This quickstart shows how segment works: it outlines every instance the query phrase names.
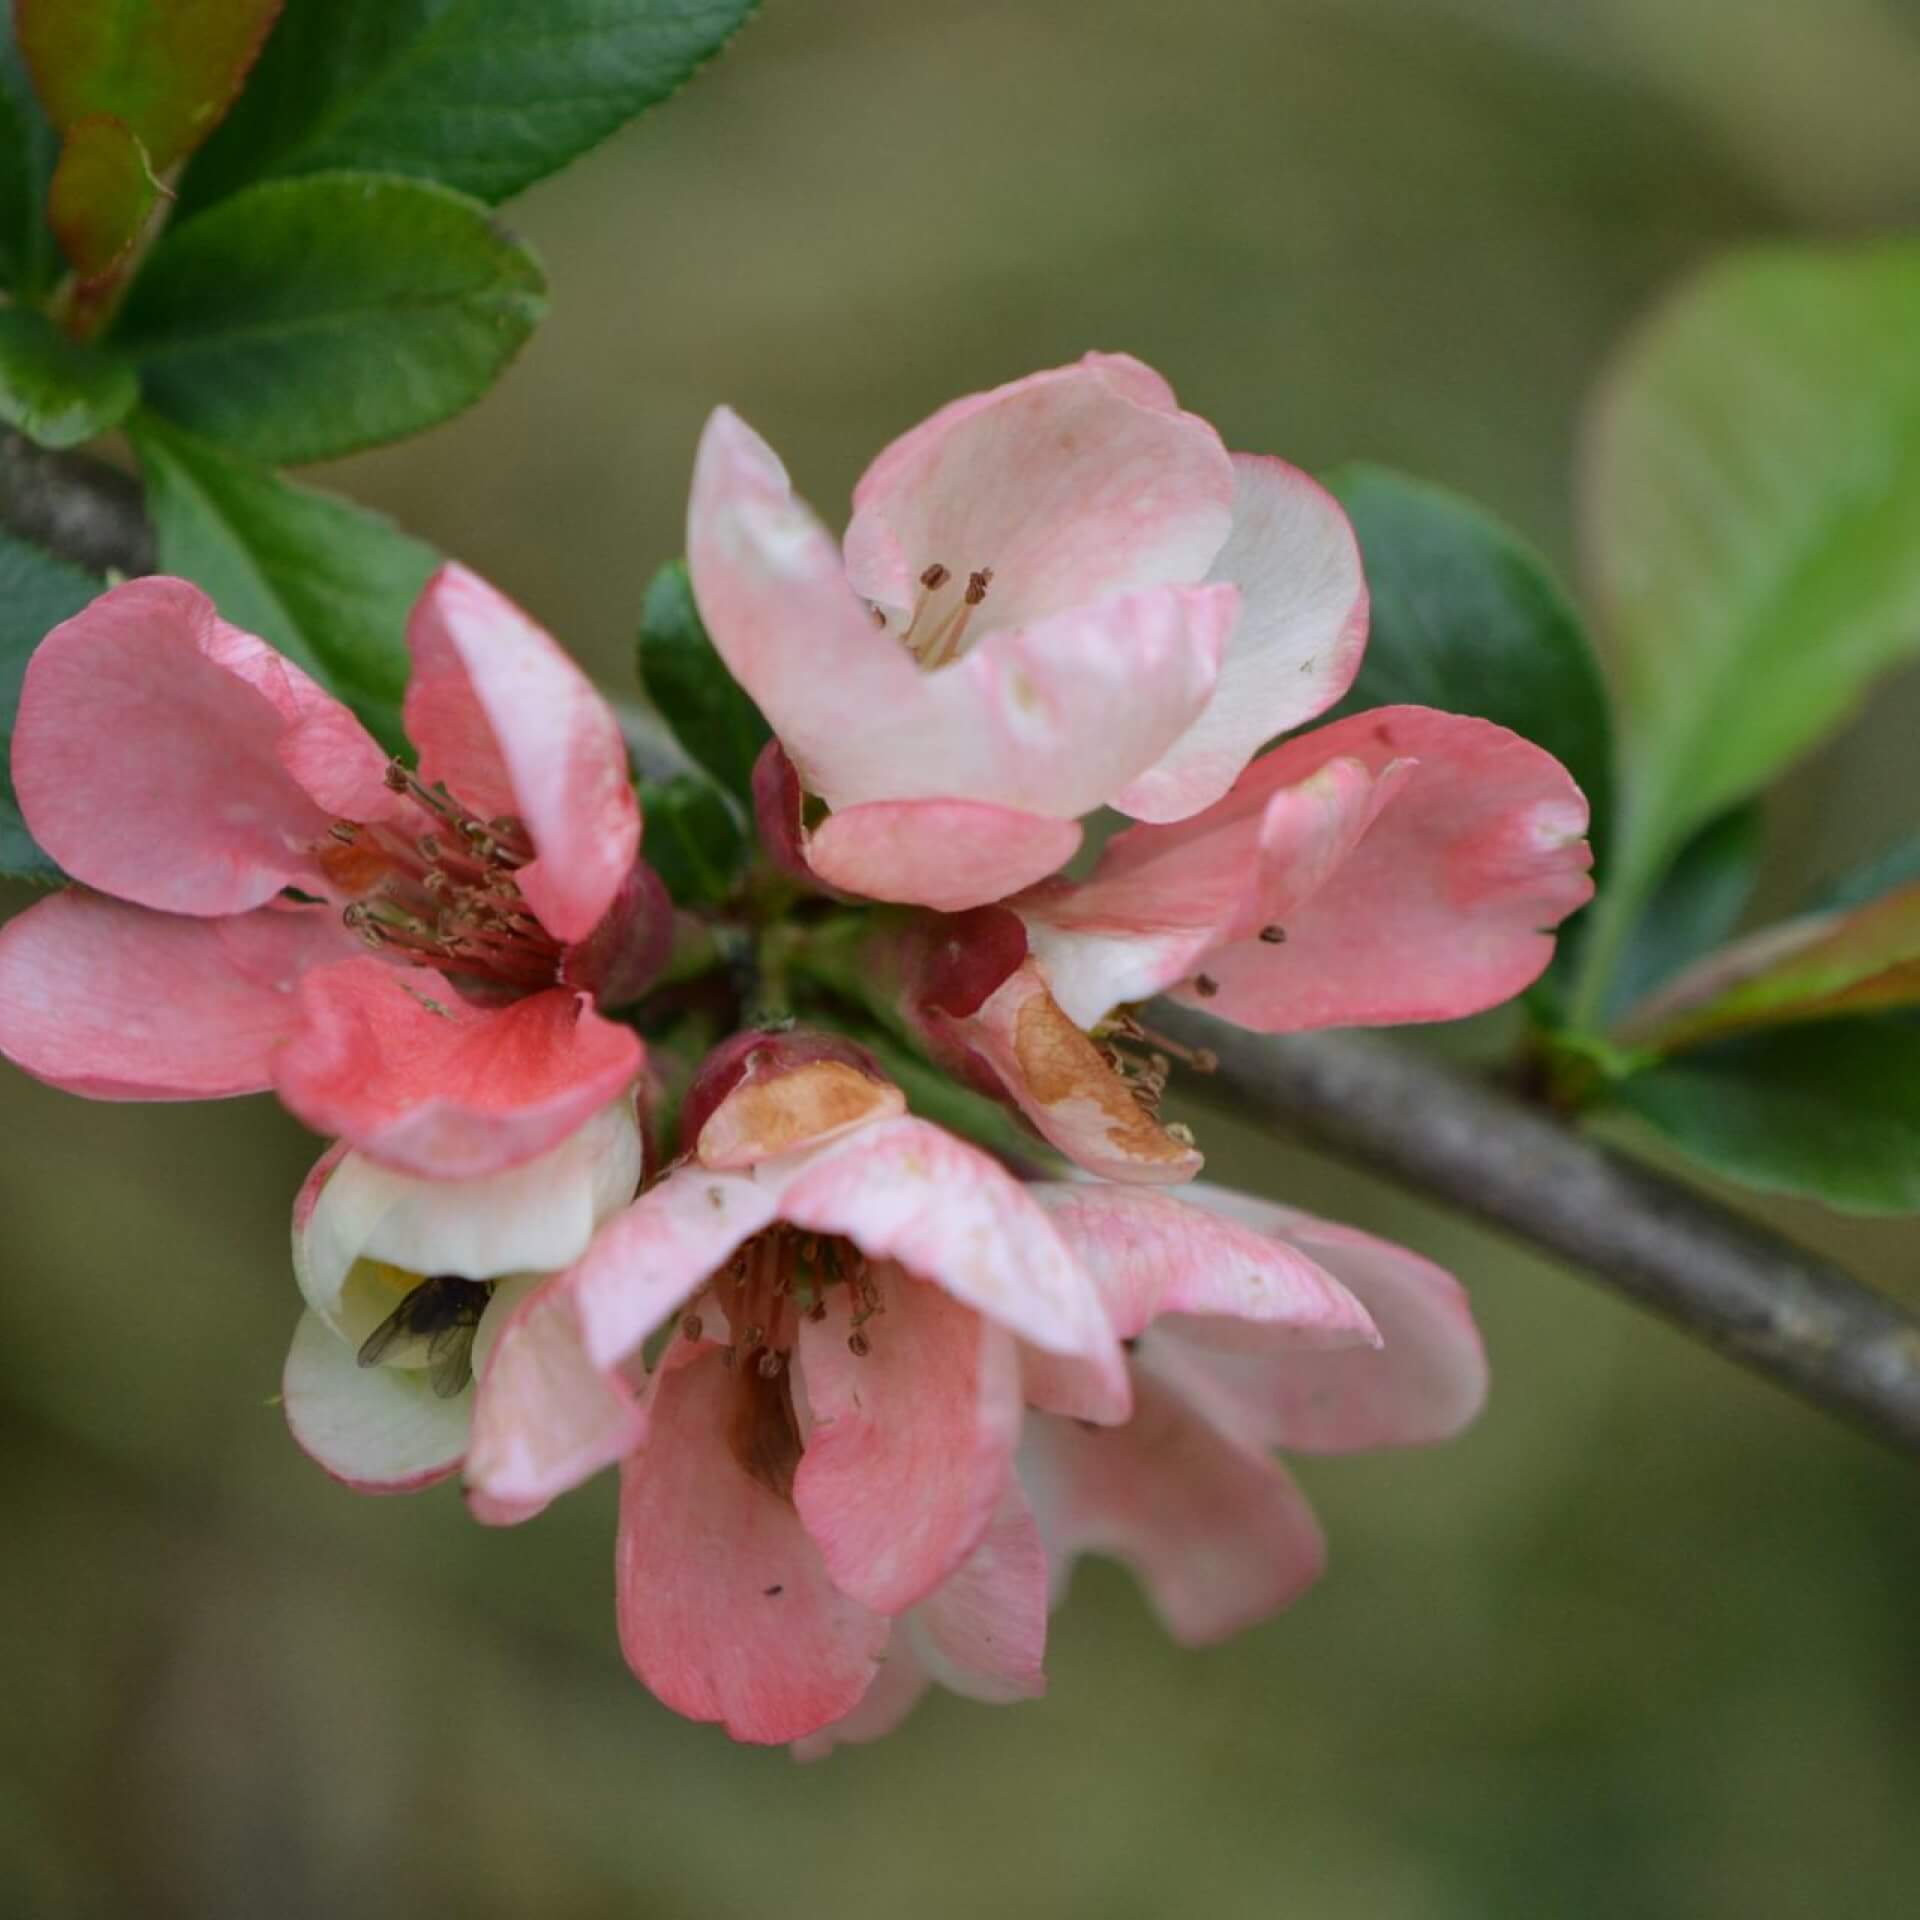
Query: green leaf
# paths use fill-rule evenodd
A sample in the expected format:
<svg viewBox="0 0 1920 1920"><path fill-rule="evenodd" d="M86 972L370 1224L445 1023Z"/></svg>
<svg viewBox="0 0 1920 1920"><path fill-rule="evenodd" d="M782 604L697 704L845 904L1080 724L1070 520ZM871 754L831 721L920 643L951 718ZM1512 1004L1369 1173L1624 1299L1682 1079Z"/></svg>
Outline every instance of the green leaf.
<svg viewBox="0 0 1920 1920"><path fill-rule="evenodd" d="M59 149L59 139L41 109L10 29L0 37L0 284L23 298L38 298L50 284L57 266L51 236L44 217L49 185Z"/></svg>
<svg viewBox="0 0 1920 1920"><path fill-rule="evenodd" d="M697 775L679 775L668 781L644 784L639 792L644 820L644 853L678 905L689 907L715 906L730 896L744 873L750 849L738 817L725 796L709 781Z"/></svg>
<svg viewBox="0 0 1920 1920"><path fill-rule="evenodd" d="M278 12L280 0L15 0L16 29L21 50L50 121L65 134L90 116L109 115L123 122L149 153L156 171L165 171L200 144L214 128L236 94Z"/></svg>
<svg viewBox="0 0 1920 1920"><path fill-rule="evenodd" d="M284 16L234 113L196 162L185 186L189 206L205 206L256 179L346 167L388 171L437 180L495 203L591 148L629 119L673 93L751 14L756 0L288 0Z"/></svg>
<svg viewBox="0 0 1920 1920"><path fill-rule="evenodd" d="M192 579L213 597L224 618L274 644L350 704L391 747L400 743L398 717L409 665L403 639L408 613L439 558L433 550L381 518L333 495L300 486L220 452L143 413L135 415L130 429L146 481L161 570Z"/></svg>
<svg viewBox="0 0 1920 1920"><path fill-rule="evenodd" d="M1386 469L1357 463L1327 475L1327 484L1352 518L1361 546L1371 599L1370 637L1358 679L1335 713L1344 714L1383 704L1413 703L1492 720L1539 744L1561 761L1586 793L1593 813L1591 840L1598 855L1607 837L1612 785L1610 724L1606 691L1580 620L1542 559L1495 519L1458 495Z"/></svg>
<svg viewBox="0 0 1920 1920"><path fill-rule="evenodd" d="M1827 251L1780 248L1737 255L1700 275L1637 336L1607 385L1591 427L1584 504L1594 582L1619 675L1633 803L1609 918L1626 923L1673 850L1693 828L1755 791L1842 720L1876 674L1920 649L1920 240Z"/></svg>
<svg viewBox="0 0 1920 1920"><path fill-rule="evenodd" d="M425 182L356 174L334 174L258 186L167 236L141 273L123 316L119 335L138 362L150 405L198 434L260 460L292 463L329 458L423 430L474 402L503 371L544 311L544 278L529 251L502 232L476 201Z"/></svg>
<svg viewBox="0 0 1920 1920"><path fill-rule="evenodd" d="M160 202L163 191L141 142L122 121L105 115L79 121L68 132L49 188L48 221L77 276L85 283L105 279L132 251Z"/></svg>
<svg viewBox="0 0 1920 1920"><path fill-rule="evenodd" d="M1741 1036L1636 1075L1617 1087L1615 1099L1701 1165L1750 1186L1816 1198L1845 1211L1871 1212L1920 1211L1920 1026L1897 1015L1823 1023Z"/></svg>
<svg viewBox="0 0 1920 1920"><path fill-rule="evenodd" d="M9 777L11 734L18 706L21 682L29 657L49 630L82 608L102 589L103 582L0 530L0 874L44 880L58 879L59 870L33 841L22 820Z"/></svg>
<svg viewBox="0 0 1920 1920"><path fill-rule="evenodd" d="M1750 804L1733 809L1701 829L1685 845L1643 911L1624 950L1612 982L1607 1011L1616 1016L1731 936L1750 900L1757 880L1763 848L1762 816L1759 807Z"/></svg>
<svg viewBox="0 0 1920 1920"><path fill-rule="evenodd" d="M1866 860L1829 880L1807 903L1809 910L1815 911L1864 905L1899 887L1920 881L1920 831L1887 845Z"/></svg>
<svg viewBox="0 0 1920 1920"><path fill-rule="evenodd" d="M67 340L47 319L28 308L0 308L0 419L43 446L57 449L75 446L113 427L130 411L139 394L133 370L117 356Z"/></svg>
<svg viewBox="0 0 1920 1920"><path fill-rule="evenodd" d="M729 673L707 635L694 602L685 565L677 561L661 568L648 588L643 607L638 654L640 679L646 692L688 754L722 786L750 807L753 765L772 731L752 701Z"/></svg>

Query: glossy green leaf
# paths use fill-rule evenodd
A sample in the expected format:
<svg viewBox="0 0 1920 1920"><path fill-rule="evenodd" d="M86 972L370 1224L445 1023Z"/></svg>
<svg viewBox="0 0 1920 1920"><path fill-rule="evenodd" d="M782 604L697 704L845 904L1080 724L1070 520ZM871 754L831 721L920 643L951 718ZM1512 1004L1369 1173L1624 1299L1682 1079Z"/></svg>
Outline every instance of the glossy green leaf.
<svg viewBox="0 0 1920 1920"><path fill-rule="evenodd" d="M238 90L278 12L281 0L15 0L16 30L23 55L50 121L65 134L93 115L110 115L124 123L147 150L157 171L166 171L210 135Z"/></svg>
<svg viewBox="0 0 1920 1920"><path fill-rule="evenodd" d="M50 283L58 265L45 215L48 187L59 150L59 139L40 107L11 30L0 32L0 286L28 299L41 295Z"/></svg>
<svg viewBox="0 0 1920 1920"><path fill-rule="evenodd" d="M1635 1075L1616 1088L1615 1098L1689 1157L1715 1172L1751 1186L1812 1197L1849 1212L1920 1211L1920 1023L1892 1015L1830 1022L1739 1036Z"/></svg>
<svg viewBox="0 0 1920 1920"><path fill-rule="evenodd" d="M544 311L544 279L534 258L469 198L425 182L356 174L336 174L260 185L166 236L135 285L117 336L138 361L147 398L157 410L200 435L260 460L292 463L333 457L425 429L475 401L503 371Z"/></svg>
<svg viewBox="0 0 1920 1920"><path fill-rule="evenodd" d="M80 121L68 131L49 187L48 220L69 263L82 282L103 279L129 255L159 203L163 192L143 145L122 121L104 114Z"/></svg>
<svg viewBox="0 0 1920 1920"><path fill-rule="evenodd" d="M1492 516L1441 488L1371 465L1351 465L1327 476L1327 483L1351 517L1362 549L1371 600L1370 636L1359 676L1337 713L1408 702L1496 721L1549 750L1567 767L1588 797L1593 817L1591 837L1597 856L1603 852L1611 807L1612 751L1607 693L1578 616L1542 559Z"/></svg>
<svg viewBox="0 0 1920 1920"><path fill-rule="evenodd" d="M682 775L666 781L645 783L640 795L644 821L644 853L678 905L689 907L715 906L731 894L745 871L750 849L738 816L726 798L710 781L699 775Z"/></svg>
<svg viewBox="0 0 1920 1920"><path fill-rule="evenodd" d="M0 875L48 880L59 878L57 866L35 845L20 816L9 774L11 737L23 675L30 655L51 628L75 613L101 590L103 582L0 530Z"/></svg>
<svg viewBox="0 0 1920 1920"><path fill-rule="evenodd" d="M772 732L756 706L729 673L707 635L695 605L684 563L674 562L662 568L648 588L643 608L638 657L643 687L689 755L724 788L750 806L753 765Z"/></svg>
<svg viewBox="0 0 1920 1920"><path fill-rule="evenodd" d="M132 368L116 355L69 341L38 312L19 307L0 309L0 419L43 446L55 449L73 447L113 427L130 411L139 394Z"/></svg>
<svg viewBox="0 0 1920 1920"><path fill-rule="evenodd" d="M284 16L231 119L196 162L185 187L189 206L207 205L256 179L346 167L389 171L438 180L493 203L504 199L593 146L631 118L674 92L752 13L756 0L288 0Z"/></svg>
<svg viewBox="0 0 1920 1920"><path fill-rule="evenodd" d="M440 556L380 517L330 494L297 485L181 433L146 414L137 414L130 428L141 462L157 537L160 569L193 580L213 597L223 617L271 642L350 703L390 746L400 743L398 714L409 667L403 639L408 613Z"/></svg>
<svg viewBox="0 0 1920 1920"><path fill-rule="evenodd" d="M1699 275L1634 339L1606 387L1592 423L1583 500L1589 556L1623 702L1633 802L1614 918L1623 920L1691 829L1758 789L1847 715L1875 675L1920 649L1920 240L1826 250L1780 248L1734 256Z"/></svg>

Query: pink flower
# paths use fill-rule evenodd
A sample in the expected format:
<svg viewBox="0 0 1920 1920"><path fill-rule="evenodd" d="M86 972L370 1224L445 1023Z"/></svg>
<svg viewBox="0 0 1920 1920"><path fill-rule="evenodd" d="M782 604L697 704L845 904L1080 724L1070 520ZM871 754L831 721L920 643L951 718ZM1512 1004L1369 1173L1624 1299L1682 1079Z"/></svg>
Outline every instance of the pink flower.
<svg viewBox="0 0 1920 1920"><path fill-rule="evenodd" d="M1453 1437L1475 1418L1486 1396L1486 1362L1464 1293L1452 1278L1415 1254L1357 1231L1217 1188L1195 1187L1184 1197L1084 1183L1031 1189L1100 1290L1129 1349L1133 1410L1124 1424L1098 1425L1050 1413L1029 1414L1018 1457L1018 1484L1045 1544L1056 1605L1081 1554L1117 1557L1137 1574L1171 1634L1185 1645L1211 1644L1288 1607L1316 1582L1325 1566L1325 1540L1309 1504L1272 1449L1324 1454L1432 1444ZM933 1681L952 1682L916 1636L896 1644L868 1692L848 1715L797 1745L801 1758L879 1737L899 1724ZM1019 1585L972 1587L976 1630L1010 1635L1023 1630ZM1299 1291L1289 1316L1251 1286L1236 1300L1234 1278L1257 1263ZM1361 1303L1376 1335L1363 1342L1324 1309L1334 1292Z"/></svg>
<svg viewBox="0 0 1920 1920"><path fill-rule="evenodd" d="M605 705L553 641L473 574L447 566L430 582L410 620L406 724L421 754L417 777L391 762L348 710L269 646L220 620L206 597L183 580L143 578L110 590L48 636L28 665L12 749L19 805L39 843L79 882L0 929L0 1051L40 1079L111 1099L199 1099L275 1088L298 1117L396 1169L464 1179L524 1161L550 1147L635 1080L642 1053L635 1034L596 1015L593 996L626 997L659 962L668 916L659 883L636 858L640 825L618 727Z"/></svg>
<svg viewBox="0 0 1920 1920"><path fill-rule="evenodd" d="M470 1179L429 1179L398 1173L337 1145L318 1162L294 1205L294 1268L307 1307L294 1336L283 1379L283 1404L295 1441L330 1474L365 1493L415 1491L457 1470L465 1453L474 1398L468 1387L507 1318L542 1278L584 1254L596 1228L631 1201L642 1170L641 1138L632 1097L623 1095L540 1156L505 1172Z"/></svg>
<svg viewBox="0 0 1920 1920"><path fill-rule="evenodd" d="M1263 742L1326 709L1352 682L1364 640L1366 600L1356 545L1341 509L1306 476L1274 458L1229 454L1208 424L1182 411L1160 376L1126 356L1090 354L1083 361L955 402L882 451L859 482L843 551L794 494L774 453L729 411L710 420L695 468L688 559L700 611L722 656L777 734L762 787L763 829L832 889L956 911L1004 897L1058 869L1080 843L1079 816L1108 804L1146 821L1179 821L1218 800ZM797 806L766 809L788 779L831 810L803 828Z"/></svg>
<svg viewBox="0 0 1920 1920"><path fill-rule="evenodd" d="M1178 825L1132 827L1110 841L1088 881L1048 880L996 907L922 922L903 948L905 1010L946 1065L1014 1102L1044 1137L1090 1171L1121 1180L1183 1181L1199 1170L1199 1155L1155 1120L1171 1054L1126 1009L1164 992L1239 1026L1270 1032L1460 1018L1498 1004L1530 985L1552 957L1554 927L1591 895L1585 800L1558 761L1492 723L1417 707L1370 710L1299 737L1257 759L1218 803Z"/></svg>
<svg viewBox="0 0 1920 1920"><path fill-rule="evenodd" d="M1037 1691L1045 1564L1011 1478L1023 1404L1021 1343L1071 1363L1074 1401L1112 1419L1126 1410L1123 1360L1097 1295L1030 1194L987 1156L904 1112L900 1094L850 1045L813 1036L743 1035L714 1057L695 1084L682 1127L690 1153L599 1234L586 1256L506 1323L482 1379L466 1477L482 1518L517 1519L612 1460L623 1462L617 1590L622 1645L637 1676L670 1707L752 1741L796 1740L845 1715L863 1697L892 1646L920 1643L958 1683L999 1698ZM1018 1634L978 1636L968 1622L1003 1605L1027 1623ZM648 1371L642 1350L670 1324L674 1336ZM984 1581L1001 1599L961 1600Z"/></svg>

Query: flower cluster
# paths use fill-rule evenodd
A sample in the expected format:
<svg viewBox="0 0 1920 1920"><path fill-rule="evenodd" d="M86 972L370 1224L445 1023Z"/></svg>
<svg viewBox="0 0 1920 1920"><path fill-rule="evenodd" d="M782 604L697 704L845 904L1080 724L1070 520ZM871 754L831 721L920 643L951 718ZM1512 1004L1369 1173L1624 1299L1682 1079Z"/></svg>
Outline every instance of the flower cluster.
<svg viewBox="0 0 1920 1920"><path fill-rule="evenodd" d="M641 854L641 818L615 717L551 639L474 575L446 567L409 623L408 758L391 758L344 705L179 579L119 585L47 637L28 669L13 743L14 785L33 833L75 882L0 929L0 1051L38 1078L94 1098L182 1100L270 1090L331 1144L294 1205L294 1268L306 1306L287 1359L283 1403L295 1440L329 1472L365 1491L404 1492L459 1473L477 1519L509 1525L609 1466L621 1473L616 1609L628 1663L660 1700L742 1738L818 1752L892 1727L930 1682L991 1702L1038 1694L1049 1614L1079 1553L1122 1558L1182 1641L1217 1639L1290 1603L1321 1571L1319 1527L1276 1454L1425 1444L1457 1433L1484 1397L1485 1361L1461 1288L1421 1257L1348 1228L1194 1182L1201 1153L1160 1105L1181 1060L1143 1004L1164 994L1256 1031L1455 1018L1510 998L1544 968L1557 922L1586 899L1585 801L1553 758L1493 724L1420 708L1381 708L1269 745L1342 699L1366 640L1366 587L1350 527L1327 494L1278 459L1233 454L1139 362L1096 356L947 406L872 462L837 542L794 495L773 452L729 412L710 421L694 470L687 566L712 646L773 729L752 781L761 853L749 882L699 916L674 903ZM985 1146L912 1111L901 1083L937 1087ZM1099 809L1133 821L1068 872Z"/></svg>

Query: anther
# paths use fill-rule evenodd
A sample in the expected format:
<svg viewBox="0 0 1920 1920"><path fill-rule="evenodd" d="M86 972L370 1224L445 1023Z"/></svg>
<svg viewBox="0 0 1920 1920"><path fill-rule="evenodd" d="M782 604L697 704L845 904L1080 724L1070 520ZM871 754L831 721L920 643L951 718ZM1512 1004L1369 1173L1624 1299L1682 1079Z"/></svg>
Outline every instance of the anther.
<svg viewBox="0 0 1920 1920"><path fill-rule="evenodd" d="M864 1332L856 1330L849 1335L847 1342L848 1351L855 1357L860 1358L867 1357L871 1351L871 1343Z"/></svg>
<svg viewBox="0 0 1920 1920"><path fill-rule="evenodd" d="M968 583L963 596L966 606L977 606L984 602L994 576L992 567L984 567L970 573Z"/></svg>
<svg viewBox="0 0 1920 1920"><path fill-rule="evenodd" d="M770 1379L776 1378L783 1370L784 1356L775 1350L764 1350L760 1353L757 1363L757 1371L761 1378Z"/></svg>
<svg viewBox="0 0 1920 1920"><path fill-rule="evenodd" d="M1203 998L1212 998L1219 993L1219 982L1203 972L1195 977L1194 985L1197 993Z"/></svg>
<svg viewBox="0 0 1920 1920"><path fill-rule="evenodd" d="M921 586L930 591L936 591L943 586L951 577L948 567L936 561L927 567L919 576Z"/></svg>
<svg viewBox="0 0 1920 1920"><path fill-rule="evenodd" d="M1261 942L1271 945L1283 944L1286 940L1287 936L1283 927L1277 924L1269 924L1262 927L1259 931L1258 937Z"/></svg>

